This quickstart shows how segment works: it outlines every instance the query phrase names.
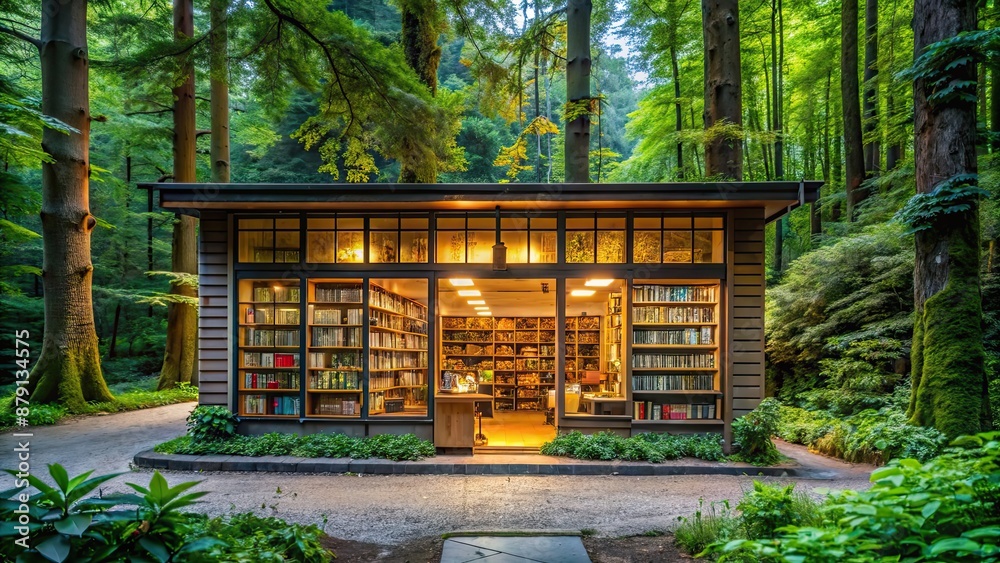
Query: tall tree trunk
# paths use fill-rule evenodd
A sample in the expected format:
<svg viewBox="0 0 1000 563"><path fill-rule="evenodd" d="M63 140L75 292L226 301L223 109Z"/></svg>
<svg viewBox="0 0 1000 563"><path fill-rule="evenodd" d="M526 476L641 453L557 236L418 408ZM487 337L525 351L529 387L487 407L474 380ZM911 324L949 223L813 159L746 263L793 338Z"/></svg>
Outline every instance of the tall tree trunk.
<svg viewBox="0 0 1000 563"><path fill-rule="evenodd" d="M591 100L590 80L591 66L590 23L592 7L592 0L569 0L567 7L567 101L570 105L584 103L589 105ZM569 183L589 183L590 115L580 111L580 116L565 124L565 181Z"/></svg>
<svg viewBox="0 0 1000 563"><path fill-rule="evenodd" d="M168 306L166 350L158 384L159 389L174 387L180 382L191 383L196 368L197 334L197 310L192 304L181 302L172 302ZM194 68L192 63L186 61L182 69L183 82L173 89L174 101L173 113L174 127L173 154L174 158L173 169L174 181L178 183L196 183L195 164L195 121ZM171 268L174 273L197 274L197 220L190 215L178 214L173 227ZM174 0L173 18L175 36L179 39L193 38L193 0ZM188 298L197 298L197 289L186 284L171 282L171 294Z"/></svg>
<svg viewBox="0 0 1000 563"><path fill-rule="evenodd" d="M902 144L898 140L890 143L886 150L886 170L893 170L902 158ZM895 99L892 93L890 85L886 100L886 119L889 120L895 115Z"/></svg>
<svg viewBox="0 0 1000 563"><path fill-rule="evenodd" d="M782 104L782 77L783 71L781 64L783 57L783 40L781 27L778 23L782 18L782 5L781 0L772 0L771 31L771 51L772 63L771 67L773 102L772 114L774 118L772 130L775 136L774 167L776 180L784 180ZM781 239L776 236L776 245L781 245ZM780 259L777 264L780 272Z"/></svg>
<svg viewBox="0 0 1000 563"><path fill-rule="evenodd" d="M121 311L122 310L121 303L117 303L115 311L113 325L111 339L109 346L108 355L109 358L116 358L117 339L120 321Z"/></svg>
<svg viewBox="0 0 1000 563"><path fill-rule="evenodd" d="M865 23L866 27L865 42L864 83L865 81L863 110L864 114L864 164L866 177L873 177L878 175L880 160L880 145L876 137L878 128L877 119L878 101L877 97L878 53L878 0L866 0Z"/></svg>
<svg viewBox="0 0 1000 563"><path fill-rule="evenodd" d="M824 93L824 113L823 136L822 159L822 175L825 186L829 191L831 182L831 140L830 129L831 111L830 107L832 79L832 69L828 71L826 85ZM822 224L822 210L820 197L811 205L810 230L812 236L821 235L823 231Z"/></svg>
<svg viewBox="0 0 1000 563"><path fill-rule="evenodd" d="M42 147L53 159L42 164L42 199L41 220L43 241L44 332L40 355L29 377L32 403L59 401L72 411L83 411L87 401L107 401L114 400L102 376L92 300L91 234L97 220L89 213L89 138L90 124L88 83L87 0L77 0L53 10L42 10L39 48L42 84L42 113L77 129L68 135L45 127L42 134Z"/></svg>
<svg viewBox="0 0 1000 563"><path fill-rule="evenodd" d="M774 132L774 121L772 103L772 87L771 78L774 73L768 71L768 56L762 38L761 43L762 54L764 62L762 68L764 76L765 98L764 102L766 119L767 131ZM770 165L774 146L773 143L764 143L764 149L765 171L765 179L768 180L774 179L770 172Z"/></svg>
<svg viewBox="0 0 1000 563"><path fill-rule="evenodd" d="M229 0L210 0L210 18L211 22L210 51L211 140L211 183L230 183L230 141L229 118L228 65L228 42L227 15Z"/></svg>
<svg viewBox="0 0 1000 563"><path fill-rule="evenodd" d="M438 13L437 0L404 0L399 3L401 15L401 39L405 58L408 64L416 73L418 77L429 89L432 96L436 95L438 69L442 53L441 48L437 45L439 33L436 24ZM435 183L437 175L437 164L433 156L427 156L405 139L403 143L399 183Z"/></svg>
<svg viewBox="0 0 1000 563"><path fill-rule="evenodd" d="M950 437L978 432L988 427L990 414L984 365L985 357L981 332L982 312L981 305L978 202L974 201L968 210L941 216L928 228L915 234L914 302L915 312L912 351L912 389L909 413L913 423L935 427ZM956 100L935 104L928 100L929 92L940 89L919 78L914 83L915 146L915 177L917 194L929 194L942 183L960 174L977 174L975 102ZM915 0L913 23L915 56L919 56L926 46L975 29L977 24L975 3L943 0ZM949 71L951 80L974 81L975 65L957 65Z"/></svg>
<svg viewBox="0 0 1000 563"><path fill-rule="evenodd" d="M842 146L843 142L842 131L842 120L837 119L833 121L835 129L833 139L833 158L831 174L832 182L832 186L828 193L839 192L843 183L843 167ZM831 211L830 218L832 222L836 222L840 221L842 213L841 201L836 201L831 207Z"/></svg>
<svg viewBox="0 0 1000 563"><path fill-rule="evenodd" d="M849 221L855 221L855 206L865 199L860 186L864 179L864 161L859 93L858 58L858 0L842 0L841 86L842 104L844 119L844 137L846 152L846 170L847 216Z"/></svg>
<svg viewBox="0 0 1000 563"><path fill-rule="evenodd" d="M668 0L667 4L670 17L668 24L668 34L669 52L671 60L671 77L673 82L675 115L675 130L678 135L676 146L677 172L676 177L680 181L685 177L683 153L683 141L680 135L683 129L683 124L681 92L677 46L678 39L677 34L678 21L681 14L678 12L676 0Z"/></svg>
<svg viewBox="0 0 1000 563"><path fill-rule="evenodd" d="M996 134L1000 134L1000 63L995 63L990 69L991 86L990 89L990 131ZM1000 138L991 142L991 150L995 153L1000 151Z"/></svg>
<svg viewBox="0 0 1000 563"><path fill-rule="evenodd" d="M699 154L700 151L692 150L693 157L695 164L696 169L698 176L703 176L703 170ZM691 127L689 128L693 129L697 128L694 109L693 104L691 104L690 108Z"/></svg>
<svg viewBox="0 0 1000 563"><path fill-rule="evenodd" d="M742 126L742 102L739 21L737 0L702 0L704 41L706 54L705 61L705 104L704 119L706 130L721 124ZM742 181L742 153L741 148L742 134L714 135L707 144L705 154L707 176L719 176L738 181Z"/></svg>

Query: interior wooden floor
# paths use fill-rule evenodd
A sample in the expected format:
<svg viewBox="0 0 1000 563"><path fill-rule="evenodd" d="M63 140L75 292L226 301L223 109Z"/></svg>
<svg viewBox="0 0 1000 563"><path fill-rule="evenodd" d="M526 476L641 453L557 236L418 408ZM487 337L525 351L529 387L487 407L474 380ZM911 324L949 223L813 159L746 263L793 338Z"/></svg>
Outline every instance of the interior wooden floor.
<svg viewBox="0 0 1000 563"><path fill-rule="evenodd" d="M482 433L486 435L489 447L539 447L544 443L553 439L557 433L554 426L545 424L545 413L538 411L496 411L493 418L483 417L482 422Z"/></svg>

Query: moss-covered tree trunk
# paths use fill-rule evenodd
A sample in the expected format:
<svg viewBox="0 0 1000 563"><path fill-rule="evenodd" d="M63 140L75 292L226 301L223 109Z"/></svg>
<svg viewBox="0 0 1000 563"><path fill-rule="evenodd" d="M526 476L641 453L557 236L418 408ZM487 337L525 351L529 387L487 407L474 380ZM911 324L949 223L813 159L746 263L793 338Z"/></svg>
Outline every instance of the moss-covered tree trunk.
<svg viewBox="0 0 1000 563"><path fill-rule="evenodd" d="M974 203L966 211L944 215L929 228L916 233L916 258L914 276L915 320L912 353L912 393L909 412L913 423L935 427L951 437L981 431L989 420L981 324L982 316L980 287L979 206ZM915 123L915 173L917 194L930 193L941 183L959 174L975 174L977 169L975 140L976 132L976 103L954 99L946 102L931 103L927 98L933 87L922 77L914 81ZM975 3L940 0L916 0L913 23L915 52L919 57L924 47L976 28ZM976 80L975 65L965 64L952 70L952 80Z"/></svg>
<svg viewBox="0 0 1000 563"><path fill-rule="evenodd" d="M163 389L175 386L180 382L190 383L195 380L197 345L197 308L192 304L180 301L168 304L167 342L158 387ZM183 69L184 81L173 89L174 101L173 113L174 123L174 181L180 183L192 183L196 181L195 166L195 121L194 68L190 62L185 62ZM174 273L197 274L197 219L188 215L178 215L173 230L171 268ZM174 32L179 40L193 37L193 0L174 0ZM174 281L171 285L171 294L186 298L197 298L196 287Z"/></svg>
<svg viewBox="0 0 1000 563"><path fill-rule="evenodd" d="M42 10L40 52L42 87L42 112L76 129L68 135L48 128L43 131L42 146L53 160L42 164L42 202L41 219L43 239L44 333L40 355L29 378L31 401L37 403L60 401L72 411L81 411L88 401L114 400L102 376L92 301L91 233L97 221L89 212L89 111L87 31L87 0L78 0L60 6L57 10Z"/></svg>
<svg viewBox="0 0 1000 563"><path fill-rule="evenodd" d="M437 82L437 74L442 54L441 49L438 45L440 14L436 0L401 0L399 4L401 15L401 36L404 53L407 63L416 73L418 77L429 89L432 96L436 96ZM432 183L437 181L437 162L434 153L413 146L409 140L404 140L403 145L399 183Z"/></svg>

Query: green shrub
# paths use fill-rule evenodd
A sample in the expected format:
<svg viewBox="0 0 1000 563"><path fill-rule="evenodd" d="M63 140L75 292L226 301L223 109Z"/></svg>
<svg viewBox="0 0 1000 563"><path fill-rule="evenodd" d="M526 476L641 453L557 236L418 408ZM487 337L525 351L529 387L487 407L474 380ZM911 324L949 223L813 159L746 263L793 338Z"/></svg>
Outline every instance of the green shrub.
<svg viewBox="0 0 1000 563"><path fill-rule="evenodd" d="M217 538L227 545L215 549L210 555L216 558L210 560L235 561L252 561L256 563L282 563L289 561L308 563L327 563L334 557L319 543L323 533L321 529L314 525L304 525L289 523L274 517L261 517L251 513L241 513L228 516L202 520L194 533Z"/></svg>
<svg viewBox="0 0 1000 563"><path fill-rule="evenodd" d="M189 436L178 437L155 446L154 451L167 454L202 455L218 454L250 456L255 457L269 455L277 456L290 455L302 457L350 457L355 459L382 458L398 461L407 460L413 461L434 456L436 451L432 443L418 438L413 434L398 435L384 434L364 438L347 436L342 434L314 434L303 436L279 433L270 433L258 436L234 435L226 439L196 440Z"/></svg>
<svg viewBox="0 0 1000 563"><path fill-rule="evenodd" d="M757 465L768 465L779 462L782 458L770 438L777 434L780 417L780 404L775 398L766 398L751 412L733 421L732 427L734 447L738 450L735 458L745 462Z"/></svg>
<svg viewBox="0 0 1000 563"><path fill-rule="evenodd" d="M195 408L187 418L188 434L194 442L225 440L235 435L236 426L239 421L237 416L229 409L223 406L206 406L202 405Z"/></svg>
<svg viewBox="0 0 1000 563"><path fill-rule="evenodd" d="M696 554L701 552L709 545L716 542L726 542L740 536L739 521L731 512L728 501L711 502L706 510L703 498L699 498L698 510L691 517L679 517L680 524L674 531L675 543L682 549L690 554Z"/></svg>
<svg viewBox="0 0 1000 563"><path fill-rule="evenodd" d="M540 452L544 455L562 456L583 459L642 461L657 463L687 456L712 461L721 461L725 459L721 436L717 434L703 435L674 435L663 433L642 433L627 439L609 432L601 432L591 435L586 435L577 430L567 433L558 435L552 440L542 445Z"/></svg>
<svg viewBox="0 0 1000 563"><path fill-rule="evenodd" d="M958 438L944 454L923 464L915 459L896 459L871 474L872 487L865 491L845 491L831 494L821 508L822 522L813 525L795 520L786 520L772 539L720 541L708 547L707 554L721 555L749 551L767 560L825 562L925 561L948 562L980 561L997 563L1000 558L1000 432Z"/></svg>
<svg viewBox="0 0 1000 563"><path fill-rule="evenodd" d="M745 537L751 539L761 539L774 537L777 529L790 523L804 525L819 524L819 505L805 494L794 492L795 483L780 487L770 486L754 479L753 490L746 493L736 507L740 512L739 522Z"/></svg>

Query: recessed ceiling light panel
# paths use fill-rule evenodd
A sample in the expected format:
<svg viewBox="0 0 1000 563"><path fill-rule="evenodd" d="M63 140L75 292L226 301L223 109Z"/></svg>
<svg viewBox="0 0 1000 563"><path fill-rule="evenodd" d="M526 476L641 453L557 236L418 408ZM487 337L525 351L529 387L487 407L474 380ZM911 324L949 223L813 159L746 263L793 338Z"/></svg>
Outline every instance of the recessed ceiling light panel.
<svg viewBox="0 0 1000 563"><path fill-rule="evenodd" d="M457 292L459 296L466 297L481 297L481 292L476 289L465 289L463 290L458 290Z"/></svg>
<svg viewBox="0 0 1000 563"><path fill-rule="evenodd" d="M585 281L585 286L590 287L606 287L613 283L615 279L589 279Z"/></svg>
<svg viewBox="0 0 1000 563"><path fill-rule="evenodd" d="M590 289L575 289L571 291L571 296L578 297L589 297L594 295L597 291Z"/></svg>
<svg viewBox="0 0 1000 563"><path fill-rule="evenodd" d="M455 287L469 287L474 285L473 279L463 278L453 278L449 280L450 284Z"/></svg>

